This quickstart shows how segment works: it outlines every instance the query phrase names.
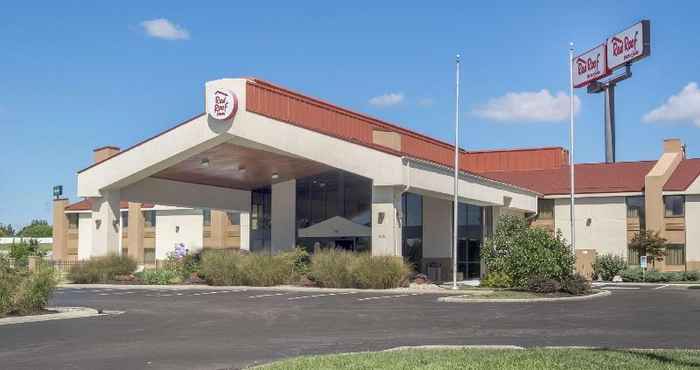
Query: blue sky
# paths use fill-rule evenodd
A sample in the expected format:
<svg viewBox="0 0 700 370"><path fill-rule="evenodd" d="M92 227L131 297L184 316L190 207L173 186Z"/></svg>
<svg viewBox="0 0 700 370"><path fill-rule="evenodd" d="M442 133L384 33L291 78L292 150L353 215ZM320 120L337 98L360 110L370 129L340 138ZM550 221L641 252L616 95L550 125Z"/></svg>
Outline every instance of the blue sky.
<svg viewBox="0 0 700 370"><path fill-rule="evenodd" d="M700 90L690 83L700 80L696 62L700 59L696 23L700 5L693 1L672 3L627 1L463 2L449 5L438 2L206 2L148 1L130 7L120 2L30 2L5 3L0 14L0 45L3 51L0 72L0 125L3 141L0 181L0 222L21 225L33 218L50 218L52 185L62 183L69 198L76 200L76 171L91 163L93 148L104 145L127 147L204 110L204 81L225 77L256 76L445 140L453 140L454 54L462 53L462 147L473 149L568 145L568 99L568 42L573 41L580 52L644 17L652 20L652 56L633 66L634 77L617 86L618 160L657 159L664 137L680 137L688 144L690 156L700 157ZM602 95L589 95L579 88L580 109L577 115L577 162L603 161ZM522 107L532 105L545 107L532 112ZM644 122L643 117L656 109L649 118L656 122ZM492 119L505 116L507 122Z"/></svg>

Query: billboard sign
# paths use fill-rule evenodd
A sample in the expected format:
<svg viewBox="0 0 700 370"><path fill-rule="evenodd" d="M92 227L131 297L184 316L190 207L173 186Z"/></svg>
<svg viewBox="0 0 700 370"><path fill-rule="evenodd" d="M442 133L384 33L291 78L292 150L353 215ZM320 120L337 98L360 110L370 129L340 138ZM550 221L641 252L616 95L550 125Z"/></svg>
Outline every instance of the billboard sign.
<svg viewBox="0 0 700 370"><path fill-rule="evenodd" d="M647 20L643 20L621 32L607 39L607 63L608 69L612 70L616 68L645 57L650 54L650 22Z"/></svg>
<svg viewBox="0 0 700 370"><path fill-rule="evenodd" d="M585 86L592 81L602 78L610 74L606 60L606 44L600 44L592 49L575 57L573 61L573 77L574 87L578 88Z"/></svg>

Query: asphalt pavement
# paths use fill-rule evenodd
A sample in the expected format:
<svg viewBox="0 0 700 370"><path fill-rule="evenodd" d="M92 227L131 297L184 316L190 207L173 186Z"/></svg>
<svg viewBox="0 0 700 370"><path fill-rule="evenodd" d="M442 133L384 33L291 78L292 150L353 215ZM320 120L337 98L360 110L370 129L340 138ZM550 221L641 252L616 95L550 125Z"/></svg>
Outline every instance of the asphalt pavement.
<svg viewBox="0 0 700 370"><path fill-rule="evenodd" d="M434 345L590 346L624 348L700 348L700 290L690 290L683 287L646 285L637 287L609 285L602 287L613 292L610 296L576 302L535 303L445 303L436 301L440 294L344 292L339 293L208 289L189 290L97 289L59 289L50 304L61 306L85 306L99 309L125 311L117 315L0 326L0 369L235 369L287 357L310 354L380 350L399 346Z"/></svg>

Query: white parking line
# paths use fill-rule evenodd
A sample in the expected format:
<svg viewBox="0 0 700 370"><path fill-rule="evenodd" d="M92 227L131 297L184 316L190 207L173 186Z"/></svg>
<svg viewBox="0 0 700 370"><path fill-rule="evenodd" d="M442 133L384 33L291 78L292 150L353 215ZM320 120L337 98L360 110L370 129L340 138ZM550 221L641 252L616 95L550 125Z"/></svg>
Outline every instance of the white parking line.
<svg viewBox="0 0 700 370"><path fill-rule="evenodd" d="M612 286L608 287L604 287L600 289L609 290L638 290L641 288L637 287L625 287Z"/></svg>
<svg viewBox="0 0 700 370"><path fill-rule="evenodd" d="M285 295L289 293L283 292L279 293L277 293L263 294L250 296L247 298L253 299L270 297L277 296Z"/></svg>
<svg viewBox="0 0 700 370"><path fill-rule="evenodd" d="M655 288L653 289L656 290L664 288L670 286L670 284L666 284Z"/></svg>
<svg viewBox="0 0 700 370"><path fill-rule="evenodd" d="M390 295L383 296L379 296L362 298L358 298L357 301L367 301L385 299L401 298L402 297L414 296L418 295L417 293L413 293L413 294Z"/></svg>

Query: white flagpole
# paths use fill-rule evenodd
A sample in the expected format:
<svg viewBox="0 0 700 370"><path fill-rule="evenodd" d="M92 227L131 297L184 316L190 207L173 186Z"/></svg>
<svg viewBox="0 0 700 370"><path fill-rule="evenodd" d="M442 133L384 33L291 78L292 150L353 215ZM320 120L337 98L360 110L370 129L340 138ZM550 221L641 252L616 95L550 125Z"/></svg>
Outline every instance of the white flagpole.
<svg viewBox="0 0 700 370"><path fill-rule="evenodd" d="M575 253L575 189L574 144L574 107L575 100L574 92L573 71L574 45L571 41L569 52L570 76L570 159L569 157L570 165L570 211L571 245L573 253Z"/></svg>
<svg viewBox="0 0 700 370"><path fill-rule="evenodd" d="M454 193L453 216L453 284L452 289L458 289L457 284L457 258L458 228L458 194L459 186L458 182L459 170L459 91L460 69L460 55L456 54L456 92L455 115L455 130L454 175Z"/></svg>

